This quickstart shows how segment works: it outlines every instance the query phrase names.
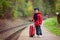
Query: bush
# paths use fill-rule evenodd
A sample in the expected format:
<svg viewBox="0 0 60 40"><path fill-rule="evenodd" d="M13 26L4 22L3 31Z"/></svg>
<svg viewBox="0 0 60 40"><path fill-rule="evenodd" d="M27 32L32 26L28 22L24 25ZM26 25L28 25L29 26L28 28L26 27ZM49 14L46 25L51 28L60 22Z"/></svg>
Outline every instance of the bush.
<svg viewBox="0 0 60 40"><path fill-rule="evenodd" d="M47 29L48 27L48 31L49 30L53 33L59 36L60 36L60 28L56 27L58 26L57 19L58 18L50 18L46 20L45 19L44 25Z"/></svg>

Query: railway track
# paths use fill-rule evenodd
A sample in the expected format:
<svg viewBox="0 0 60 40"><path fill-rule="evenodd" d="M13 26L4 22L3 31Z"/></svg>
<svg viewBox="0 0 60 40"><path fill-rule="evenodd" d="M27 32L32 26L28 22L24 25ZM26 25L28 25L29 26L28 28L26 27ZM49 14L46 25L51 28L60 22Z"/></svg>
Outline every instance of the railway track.
<svg viewBox="0 0 60 40"><path fill-rule="evenodd" d="M19 37L22 30L27 27L28 24L30 24L30 22L26 23L25 23L21 25L14 27L8 29L0 30L0 39L5 40L17 40L18 36Z"/></svg>

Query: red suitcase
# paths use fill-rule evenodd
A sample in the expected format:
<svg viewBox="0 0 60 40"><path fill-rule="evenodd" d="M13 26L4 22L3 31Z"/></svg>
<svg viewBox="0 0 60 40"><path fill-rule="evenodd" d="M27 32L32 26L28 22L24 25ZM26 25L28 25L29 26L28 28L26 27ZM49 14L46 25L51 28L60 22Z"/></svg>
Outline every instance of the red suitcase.
<svg viewBox="0 0 60 40"><path fill-rule="evenodd" d="M32 25L30 25L29 32L29 36L32 37L35 35L35 27Z"/></svg>

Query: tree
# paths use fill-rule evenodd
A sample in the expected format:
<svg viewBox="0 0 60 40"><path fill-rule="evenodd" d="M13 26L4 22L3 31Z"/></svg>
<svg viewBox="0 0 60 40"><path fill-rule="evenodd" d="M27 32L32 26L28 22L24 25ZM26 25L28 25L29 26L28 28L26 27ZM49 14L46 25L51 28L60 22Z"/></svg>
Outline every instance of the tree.
<svg viewBox="0 0 60 40"><path fill-rule="evenodd" d="M10 6L11 4L9 0L0 0L0 16L4 18L4 15L6 18L5 14L6 16L8 12L9 14L11 10L10 11Z"/></svg>
<svg viewBox="0 0 60 40"><path fill-rule="evenodd" d="M43 0L45 5L46 10L50 10L48 11L47 11L50 17L54 16L56 12L56 2L55 4L56 0ZM47 8L46 6L47 4Z"/></svg>
<svg viewBox="0 0 60 40"><path fill-rule="evenodd" d="M56 0L56 12L58 12L59 14L57 16L58 23L60 24L60 0Z"/></svg>

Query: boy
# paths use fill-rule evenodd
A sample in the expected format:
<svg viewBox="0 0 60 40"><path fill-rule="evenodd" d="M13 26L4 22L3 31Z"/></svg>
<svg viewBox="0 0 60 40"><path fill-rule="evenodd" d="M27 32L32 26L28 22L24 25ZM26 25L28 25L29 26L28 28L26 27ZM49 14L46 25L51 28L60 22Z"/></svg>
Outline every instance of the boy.
<svg viewBox="0 0 60 40"><path fill-rule="evenodd" d="M34 15L32 21L34 21L34 22L36 29L36 35L39 37L43 36L42 35L41 27L42 21L42 14L43 13L39 12L39 8L34 8Z"/></svg>

